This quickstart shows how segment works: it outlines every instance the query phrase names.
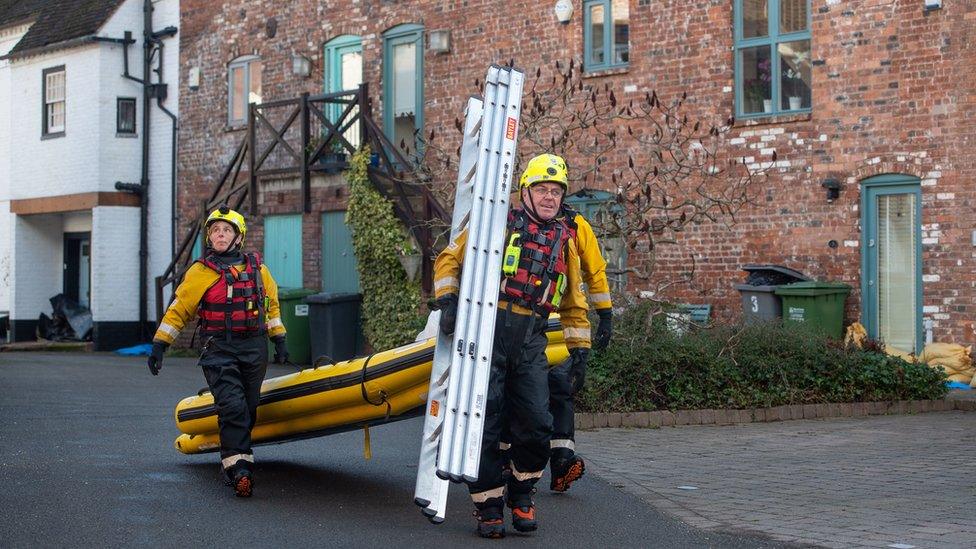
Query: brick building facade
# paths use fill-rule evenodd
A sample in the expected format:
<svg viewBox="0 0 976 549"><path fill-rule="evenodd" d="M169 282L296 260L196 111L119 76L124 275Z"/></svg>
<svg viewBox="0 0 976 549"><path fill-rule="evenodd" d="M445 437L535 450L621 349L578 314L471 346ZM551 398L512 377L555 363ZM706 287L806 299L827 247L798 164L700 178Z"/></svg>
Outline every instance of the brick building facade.
<svg viewBox="0 0 976 549"><path fill-rule="evenodd" d="M588 72L583 82L597 86L610 83L624 102L653 90L666 100L689 91L689 108L703 118L722 118L739 111L728 145L757 164L777 159L758 203L739 215L732 228L706 224L690 227L677 251L660 259L663 270L682 270L692 253L698 265L694 285L675 291L676 300L713 304L714 316L731 319L740 314L739 296L732 286L743 278L742 264L779 263L821 280L844 281L855 288L847 304L846 322L861 318L864 290L875 291L863 275L866 248L874 247L865 234L865 222L878 229L877 207L882 211L881 231L905 231L907 257L884 257L876 278L887 287L921 293L920 306L906 311L916 328L906 343L919 345L923 316L937 341L971 342L974 337L976 230L972 213L976 190L976 161L970 151L976 132L976 94L968 69L976 63L976 3L954 2L927 12L922 1L829 0L572 2L575 10L567 24L556 21L552 2L438 2L434 1L222 2L187 0L181 2L179 207L184 224L190 221L245 134L228 126L228 64L244 55L258 55L263 102L320 92L329 69L324 46L339 35L360 37L363 80L369 83L377 120L383 111L384 31L405 24L422 25L426 38L434 30L450 30L450 52L422 54L422 127L458 138L450 130L489 63L513 60L528 71L563 60L602 56L601 69ZM750 51L764 48L762 38L749 42L750 22L736 15L757 10L776 18L772 25L804 27L810 46L806 54L774 40L771 47L783 64L771 73L783 77L795 67L807 89L802 103L786 105L786 80L781 80L783 101L768 115L752 104L745 78L755 74ZM304 286L321 286L321 212L344 209L346 196L339 178L313 184L312 213L302 216ZM261 215L302 212L297 192L282 181L275 192L263 191L249 237L250 246L262 249ZM629 13L628 29L621 34L613 25L598 30L595 7ZM610 52L622 37L626 56L593 50L593 44L609 30ZM312 75L304 79L291 71L294 53L312 60ZM828 202L822 183L830 178L840 183L839 198ZM901 315L891 304L898 291L886 296L884 315ZM628 150L607 159L608 166L624 165ZM188 87L188 71L199 71L199 86ZM913 201L921 197L921 219L913 218ZM880 201L871 205L866 200L870 187ZM921 245L921 258L911 258L916 243ZM790 65L787 56L806 61ZM904 177L878 179L889 173ZM884 193L905 190L893 198Z"/></svg>

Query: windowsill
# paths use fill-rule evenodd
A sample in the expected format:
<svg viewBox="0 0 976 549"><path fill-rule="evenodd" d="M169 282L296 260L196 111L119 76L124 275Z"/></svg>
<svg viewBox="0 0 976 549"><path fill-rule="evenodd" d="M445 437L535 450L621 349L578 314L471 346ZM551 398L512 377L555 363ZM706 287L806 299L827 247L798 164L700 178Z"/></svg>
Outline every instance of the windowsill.
<svg viewBox="0 0 976 549"><path fill-rule="evenodd" d="M247 122L242 122L244 123L230 124L226 125L223 129L225 133L241 131L247 129Z"/></svg>
<svg viewBox="0 0 976 549"><path fill-rule="evenodd" d="M618 66L598 69L591 71L584 70L582 74L582 78L594 78L624 74L629 73L629 65L624 65L622 66Z"/></svg>
<svg viewBox="0 0 976 549"><path fill-rule="evenodd" d="M123 132L117 132L115 137L118 138L138 138L138 133Z"/></svg>
<svg viewBox="0 0 976 549"><path fill-rule="evenodd" d="M51 133L46 133L42 134L41 139L42 141L45 140L60 138L66 135L64 131L59 132Z"/></svg>
<svg viewBox="0 0 976 549"><path fill-rule="evenodd" d="M773 125L790 123L808 121L812 120L812 112L789 113L785 113L766 115L760 114L758 115L752 114L742 118L737 117L735 121L735 126L740 127L745 127L767 125Z"/></svg>

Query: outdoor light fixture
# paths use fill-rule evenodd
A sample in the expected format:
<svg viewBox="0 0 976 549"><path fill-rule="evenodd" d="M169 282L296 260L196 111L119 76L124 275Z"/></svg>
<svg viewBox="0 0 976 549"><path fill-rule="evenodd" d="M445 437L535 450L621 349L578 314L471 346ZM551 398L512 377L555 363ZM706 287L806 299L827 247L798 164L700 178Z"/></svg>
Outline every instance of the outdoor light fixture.
<svg viewBox="0 0 976 549"><path fill-rule="evenodd" d="M311 60L302 54L294 53L292 55L292 74L305 78L309 76L311 72Z"/></svg>
<svg viewBox="0 0 976 549"><path fill-rule="evenodd" d="M187 77L188 88L192 90L198 90L200 83L200 67L191 67L188 72L188 79Z"/></svg>
<svg viewBox="0 0 976 549"><path fill-rule="evenodd" d="M942 0L924 0L925 10L928 11L940 9L942 8Z"/></svg>
<svg viewBox="0 0 976 549"><path fill-rule="evenodd" d="M827 199L828 203L832 202L838 198L841 186L839 180L832 178L827 178L822 182L822 186L827 190Z"/></svg>
<svg viewBox="0 0 976 549"><path fill-rule="evenodd" d="M571 0L557 0L554 7L555 14L558 21L563 24L568 24L573 14L574 9Z"/></svg>
<svg viewBox="0 0 976 549"><path fill-rule="evenodd" d="M428 50L432 53L446 53L450 52L450 30L432 30L428 32L429 41Z"/></svg>

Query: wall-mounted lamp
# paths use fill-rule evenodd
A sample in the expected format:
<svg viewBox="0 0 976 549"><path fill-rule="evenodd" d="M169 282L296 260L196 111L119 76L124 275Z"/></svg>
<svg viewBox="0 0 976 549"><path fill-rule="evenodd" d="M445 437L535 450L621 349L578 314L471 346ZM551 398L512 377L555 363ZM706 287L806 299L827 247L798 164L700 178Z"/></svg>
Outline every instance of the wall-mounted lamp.
<svg viewBox="0 0 976 549"><path fill-rule="evenodd" d="M191 67L188 72L187 82L189 90L198 90L200 83L200 67Z"/></svg>
<svg viewBox="0 0 976 549"><path fill-rule="evenodd" d="M937 10L942 8L942 0L924 0L925 11Z"/></svg>
<svg viewBox="0 0 976 549"><path fill-rule="evenodd" d="M305 78L309 76L311 72L311 60L302 54L294 53L292 55L292 74Z"/></svg>
<svg viewBox="0 0 976 549"><path fill-rule="evenodd" d="M445 30L431 30L428 34L429 39L428 50L432 53L449 53L451 48L450 41L451 34L450 30L443 29Z"/></svg>
<svg viewBox="0 0 976 549"><path fill-rule="evenodd" d="M832 202L838 198L841 186L840 182L836 179L832 178L828 178L823 181L821 185L827 190L827 199L828 203Z"/></svg>
<svg viewBox="0 0 976 549"><path fill-rule="evenodd" d="M562 24L568 24L573 14L574 9L571 0L557 0L554 7L555 14L558 21Z"/></svg>

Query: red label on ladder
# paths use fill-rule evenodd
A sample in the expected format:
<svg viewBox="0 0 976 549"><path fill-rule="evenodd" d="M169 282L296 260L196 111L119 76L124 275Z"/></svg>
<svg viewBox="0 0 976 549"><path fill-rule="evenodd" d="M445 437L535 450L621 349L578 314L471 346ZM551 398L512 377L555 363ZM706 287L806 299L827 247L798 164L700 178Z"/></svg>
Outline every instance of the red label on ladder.
<svg viewBox="0 0 976 549"><path fill-rule="evenodd" d="M506 139L510 140L514 140L517 127L517 122L515 118L509 117L507 123L506 135Z"/></svg>

